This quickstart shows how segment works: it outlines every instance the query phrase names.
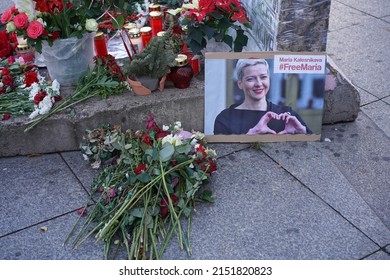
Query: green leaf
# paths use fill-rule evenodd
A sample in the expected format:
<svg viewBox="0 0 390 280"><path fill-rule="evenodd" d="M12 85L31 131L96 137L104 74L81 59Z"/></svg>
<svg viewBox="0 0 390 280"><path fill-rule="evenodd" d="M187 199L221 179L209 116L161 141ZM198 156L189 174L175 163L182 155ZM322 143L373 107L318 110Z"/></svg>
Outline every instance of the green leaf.
<svg viewBox="0 0 390 280"><path fill-rule="evenodd" d="M136 176L136 178L142 182L147 183L151 181L151 176L146 172L142 172L142 173Z"/></svg>
<svg viewBox="0 0 390 280"><path fill-rule="evenodd" d="M187 154L191 151L192 147L189 143L188 144L184 144L179 146L176 146L176 152L182 154Z"/></svg>
<svg viewBox="0 0 390 280"><path fill-rule="evenodd" d="M212 17L214 17L216 19L220 20L225 17L221 14L216 12L212 12L214 13L210 13Z"/></svg>
<svg viewBox="0 0 390 280"><path fill-rule="evenodd" d="M171 160L171 159L173 155L175 150L174 149L173 145L169 143L165 143L162 149L161 149L159 153L161 161L164 162Z"/></svg>
<svg viewBox="0 0 390 280"><path fill-rule="evenodd" d="M119 14L112 22L113 27L117 29L121 29L125 21L125 20L122 14Z"/></svg>
<svg viewBox="0 0 390 280"><path fill-rule="evenodd" d="M201 194L200 192L199 198L204 201L212 203L214 203L214 198L212 196L212 191L210 190L204 190Z"/></svg>
<svg viewBox="0 0 390 280"><path fill-rule="evenodd" d="M183 214L188 218L190 216L191 212L191 208L187 207L183 208Z"/></svg>
<svg viewBox="0 0 390 280"><path fill-rule="evenodd" d="M131 210L130 210L129 214L133 216L138 218L142 218L143 214L144 216L145 208L141 207L143 208L135 208Z"/></svg>

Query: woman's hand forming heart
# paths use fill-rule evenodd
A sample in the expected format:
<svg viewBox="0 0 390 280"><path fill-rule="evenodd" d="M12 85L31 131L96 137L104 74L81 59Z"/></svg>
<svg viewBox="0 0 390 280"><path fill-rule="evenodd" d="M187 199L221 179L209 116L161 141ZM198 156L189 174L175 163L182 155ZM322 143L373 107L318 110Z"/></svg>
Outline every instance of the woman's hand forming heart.
<svg viewBox="0 0 390 280"><path fill-rule="evenodd" d="M266 133L272 134L306 134L306 127L302 125L298 119L294 116L292 116L289 112L278 114L271 112L267 112L253 128L249 129L248 134L268 134ZM285 121L285 129L277 133L275 131L268 127L268 122L273 119Z"/></svg>

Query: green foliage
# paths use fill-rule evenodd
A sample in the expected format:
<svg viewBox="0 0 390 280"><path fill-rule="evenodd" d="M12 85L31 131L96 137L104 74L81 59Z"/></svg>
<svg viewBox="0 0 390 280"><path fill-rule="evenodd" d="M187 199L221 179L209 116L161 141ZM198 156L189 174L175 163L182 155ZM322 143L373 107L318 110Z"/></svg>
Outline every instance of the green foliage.
<svg viewBox="0 0 390 280"><path fill-rule="evenodd" d="M169 67L175 66L175 60L176 56L174 51L171 45L167 43L172 32L169 30L161 37L153 37L149 43L143 51L135 55L129 66L126 68L125 72L132 76L148 76L154 78L160 78L167 74L169 70Z"/></svg>

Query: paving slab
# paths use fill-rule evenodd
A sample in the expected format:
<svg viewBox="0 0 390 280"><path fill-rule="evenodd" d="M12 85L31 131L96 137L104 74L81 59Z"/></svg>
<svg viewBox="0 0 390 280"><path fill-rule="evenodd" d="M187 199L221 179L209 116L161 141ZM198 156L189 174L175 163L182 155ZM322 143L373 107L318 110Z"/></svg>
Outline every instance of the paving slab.
<svg viewBox="0 0 390 280"><path fill-rule="evenodd" d="M22 157L0 158L0 176L1 180L0 187L0 220L2 221L0 227L0 236L2 236L35 224L77 209L83 206L87 202L88 195L81 185L58 154L47 155L34 157Z"/></svg>
<svg viewBox="0 0 390 280"><path fill-rule="evenodd" d="M375 122L385 134L389 137L390 137L390 105L387 103L383 101L379 100L379 101L371 103L361 107L362 112L363 112L370 118L374 120L375 120ZM387 152L387 156L389 156L390 158L390 152ZM390 167L389 170L390 172Z"/></svg>
<svg viewBox="0 0 390 280"><path fill-rule="evenodd" d="M390 184L389 180L390 168L390 152L389 148L390 142L389 136L384 133L365 113L361 113L356 122L323 127L323 135L329 137L332 142L328 143L321 143L322 150L334 163L364 200L368 203L385 225L390 229L390 209L389 205L390 197ZM387 244L384 242L382 246Z"/></svg>
<svg viewBox="0 0 390 280"><path fill-rule="evenodd" d="M91 165L86 161L84 159L80 149L80 151L65 152L61 153L61 156L64 160L73 173L77 178L84 188L90 195L91 192L91 188L94 178L98 175L99 171L96 169L92 169Z"/></svg>
<svg viewBox="0 0 390 280"><path fill-rule="evenodd" d="M329 32L333 32L342 29L352 26L358 25L367 20L371 18L372 16L348 6L336 0L331 0L331 6L329 22Z"/></svg>
<svg viewBox="0 0 390 280"><path fill-rule="evenodd" d="M215 204L198 204L193 219L191 239L192 249L192 259L348 259L358 259L379 248L363 234L290 175L262 152L251 149L247 149L228 156L219 160L219 169L213 180L212 187L215 199ZM176 243L172 241L163 259L187 259L185 252L179 251Z"/></svg>
<svg viewBox="0 0 390 280"><path fill-rule="evenodd" d="M366 260L390 260L390 254L387 253L382 250L379 251L374 253L363 259Z"/></svg>
<svg viewBox="0 0 390 280"><path fill-rule="evenodd" d="M0 239L0 259L3 260L99 260L104 259L103 244L96 244L93 238L89 239L79 247L77 249L73 249L72 245L67 243L63 245L68 234L79 217L74 212L70 214L35 225L29 228L7 236ZM42 231L40 227L46 227L48 231Z"/></svg>
<svg viewBox="0 0 390 280"><path fill-rule="evenodd" d="M349 78L353 84L362 89L379 98L389 96L388 88L390 87L390 81L387 74L390 72L390 59L387 48L377 46L386 46L390 44L390 24L376 18L372 18L359 25L352 26L335 32L330 32L328 36L328 42L327 51L330 57L334 60L336 64L345 74Z"/></svg>
<svg viewBox="0 0 390 280"><path fill-rule="evenodd" d="M359 93L361 102L360 105L363 106L371 103L380 100L379 98L375 96L363 89L357 87L357 89Z"/></svg>
<svg viewBox="0 0 390 280"><path fill-rule="evenodd" d="M332 0L332 4L335 2L339 2L354 8L358 10L379 18L380 17L386 16L390 14L390 2L386 0L373 0L369 1L361 0Z"/></svg>
<svg viewBox="0 0 390 280"><path fill-rule="evenodd" d="M377 134L382 135L382 140L370 141L374 138L361 138L358 128L353 129L347 128L348 124L354 127L355 123L332 126L323 131L323 137L329 138L333 142L303 143L276 143L262 148L266 153L301 182L375 242L381 246L390 243L389 218L388 202L390 198L390 191L388 180L388 164L383 160L384 152L388 150L388 138L384 136L383 132L376 130ZM344 127L336 131L330 132L331 127ZM377 155L381 162L373 159Z"/></svg>

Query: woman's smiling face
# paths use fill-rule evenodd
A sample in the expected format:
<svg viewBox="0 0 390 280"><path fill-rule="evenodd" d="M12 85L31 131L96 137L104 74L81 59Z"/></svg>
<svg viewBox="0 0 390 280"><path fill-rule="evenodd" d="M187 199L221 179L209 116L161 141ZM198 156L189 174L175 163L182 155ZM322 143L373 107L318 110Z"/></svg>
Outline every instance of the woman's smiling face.
<svg viewBox="0 0 390 280"><path fill-rule="evenodd" d="M237 81L237 85L245 93L245 98L254 101L259 101L265 98L265 97L268 92L270 83L268 70L265 64L258 64L257 65L249 66L245 67L242 71L243 75L242 74L242 79Z"/></svg>

